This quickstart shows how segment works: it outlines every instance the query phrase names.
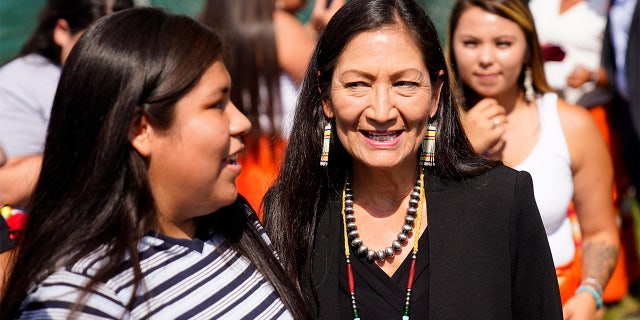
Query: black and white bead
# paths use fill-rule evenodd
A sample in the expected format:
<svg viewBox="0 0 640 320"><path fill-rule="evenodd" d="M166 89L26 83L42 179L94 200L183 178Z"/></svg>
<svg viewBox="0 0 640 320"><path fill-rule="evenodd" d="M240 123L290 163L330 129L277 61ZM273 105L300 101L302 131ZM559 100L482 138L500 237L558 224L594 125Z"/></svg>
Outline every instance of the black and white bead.
<svg viewBox="0 0 640 320"><path fill-rule="evenodd" d="M366 255L367 261L372 261L376 260L383 261L388 257L394 256L396 251L401 250L403 244L408 240L409 236L413 229L415 218L420 200L420 195L421 191L420 180L418 179L410 196L409 204L405 218L405 222L397 236L396 240L392 241L391 245L383 250L379 250L375 251L368 248L359 237L356 224L353 206L354 205L351 184L347 182L345 190L345 201L344 205L347 233L351 245L356 251L358 255Z"/></svg>

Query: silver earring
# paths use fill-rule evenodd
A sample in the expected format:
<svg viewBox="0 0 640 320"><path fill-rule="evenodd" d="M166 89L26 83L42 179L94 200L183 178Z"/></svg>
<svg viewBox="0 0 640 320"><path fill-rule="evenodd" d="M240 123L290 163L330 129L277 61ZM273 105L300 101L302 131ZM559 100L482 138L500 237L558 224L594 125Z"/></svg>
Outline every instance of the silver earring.
<svg viewBox="0 0 640 320"><path fill-rule="evenodd" d="M429 124L427 130L427 131L422 143L422 147L420 159L420 166L435 166L435 144L436 128L433 124Z"/></svg>
<svg viewBox="0 0 640 320"><path fill-rule="evenodd" d="M535 98L535 91L533 86L532 71L531 67L527 66L526 65L524 72L524 77L523 84L525 91L525 99L527 103L531 103L534 102Z"/></svg>
<svg viewBox="0 0 640 320"><path fill-rule="evenodd" d="M330 122L324 127L323 140L323 146L321 155L320 164L322 166L327 166L328 164L329 155L330 143L331 133L332 127Z"/></svg>

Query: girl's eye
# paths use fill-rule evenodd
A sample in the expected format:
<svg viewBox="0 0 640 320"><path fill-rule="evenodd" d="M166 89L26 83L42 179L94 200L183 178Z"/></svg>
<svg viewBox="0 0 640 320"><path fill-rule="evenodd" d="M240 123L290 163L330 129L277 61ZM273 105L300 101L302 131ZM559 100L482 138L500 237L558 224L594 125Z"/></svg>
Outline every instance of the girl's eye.
<svg viewBox="0 0 640 320"><path fill-rule="evenodd" d="M464 41L462 42L465 47L473 47L477 46L477 42L476 41L472 41L470 40L468 41Z"/></svg>
<svg viewBox="0 0 640 320"><path fill-rule="evenodd" d="M212 110L213 109L219 109L224 110L224 109L230 101L229 98L225 98L211 105Z"/></svg>
<svg viewBox="0 0 640 320"><path fill-rule="evenodd" d="M225 100L223 101L219 101L209 106L211 107L208 108L215 109L224 109L227 103L227 101Z"/></svg>
<svg viewBox="0 0 640 320"><path fill-rule="evenodd" d="M497 46L503 48L507 48L511 46L511 43L510 42L506 42L502 41L504 42L499 42L498 41Z"/></svg>

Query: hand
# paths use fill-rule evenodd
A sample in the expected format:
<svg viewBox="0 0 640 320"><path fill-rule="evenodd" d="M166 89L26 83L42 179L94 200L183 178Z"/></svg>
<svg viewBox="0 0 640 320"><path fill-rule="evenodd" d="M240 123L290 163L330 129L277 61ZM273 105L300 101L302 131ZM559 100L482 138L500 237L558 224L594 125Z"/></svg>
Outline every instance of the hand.
<svg viewBox="0 0 640 320"><path fill-rule="evenodd" d="M586 292L582 292L572 297L564 304L563 309L563 320L592 320L596 319L597 307L596 302L594 298L590 293Z"/></svg>
<svg viewBox="0 0 640 320"><path fill-rule="evenodd" d="M332 0L328 8L327 5L327 0L316 0L310 17L310 24L318 34L322 31L334 14L345 4L345 0Z"/></svg>
<svg viewBox="0 0 640 320"><path fill-rule="evenodd" d="M496 99L486 98L480 101L465 114L462 122L464 130L473 147L475 152L490 158L499 159L505 144L503 137L506 130L507 119L505 108L499 104Z"/></svg>
<svg viewBox="0 0 640 320"><path fill-rule="evenodd" d="M567 83L570 87L577 88L581 86L587 82L592 81L593 72L583 66L577 66L567 78Z"/></svg>

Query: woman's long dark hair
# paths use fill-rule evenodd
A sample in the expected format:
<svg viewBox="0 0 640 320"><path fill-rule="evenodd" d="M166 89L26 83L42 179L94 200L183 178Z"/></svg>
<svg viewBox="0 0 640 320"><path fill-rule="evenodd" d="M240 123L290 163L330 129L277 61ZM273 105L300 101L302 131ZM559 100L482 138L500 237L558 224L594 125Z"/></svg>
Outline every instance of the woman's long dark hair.
<svg viewBox="0 0 640 320"><path fill-rule="evenodd" d="M116 0L112 1L104 0L48 0L40 13L38 22L36 28L24 44L18 54L19 57L34 53L42 55L54 64L61 65L60 57L61 49L54 41L53 36L53 32L58 19L64 19L68 24L70 33L73 35L87 28L93 22L99 18L109 13L118 11L127 8L133 7L133 0Z"/></svg>
<svg viewBox="0 0 640 320"><path fill-rule="evenodd" d="M137 248L138 241L156 222L156 208L149 184L145 159L134 150L129 141L130 126L135 117L143 114L153 126L161 130L171 127L176 102L196 86L203 73L213 64L221 59L222 43L217 35L190 18L172 14L150 7L140 7L115 13L99 20L88 29L73 49L63 69L53 108L44 151L42 169L30 204L24 242L20 246L5 290L0 312L0 318L7 319L18 316L20 302L24 299L30 286L38 283L58 266L71 264L104 245L108 259L89 284L82 289L86 292L94 285L107 279L121 268L121 261L130 255L136 286L140 287L142 276ZM231 244L255 264L257 268L273 286L285 304L297 318L306 318L306 309L294 286L249 221L235 216L243 216L241 202L236 203L217 212L200 218L198 222L211 221L230 224L214 226L229 231Z"/></svg>
<svg viewBox="0 0 640 320"><path fill-rule="evenodd" d="M280 79L281 71L278 61L273 17L275 9L275 1L265 0L207 0L200 14L199 21L212 28L221 35L228 49L224 51L223 55L233 82L231 93L231 99L249 119L253 125L247 143L251 155L257 157L258 140L261 136L266 135L274 137L282 136L281 125L275 120L282 117L283 110L280 89ZM264 116L268 119L266 127L261 126L264 122Z"/></svg>
<svg viewBox="0 0 640 320"><path fill-rule="evenodd" d="M330 193L341 188L345 175L349 172L351 163L350 157L334 134L331 139L330 158L327 168L320 166L319 161L322 148L323 128L328 121L323 112L321 99L330 99L331 80L338 58L349 41L360 33L392 25L399 25L410 32L415 44L422 52L425 64L430 73L431 83L434 87L441 82L442 86L437 114L431 120L437 128L434 174L453 179L462 179L477 175L498 164L480 158L475 155L462 129L457 109L452 98L448 70L435 27L423 8L413 0L351 0L336 13L321 35L305 76L297 106L293 128L285 158L277 180L265 199L265 225L288 271L300 279L300 272L310 255L317 217L325 207Z"/></svg>

